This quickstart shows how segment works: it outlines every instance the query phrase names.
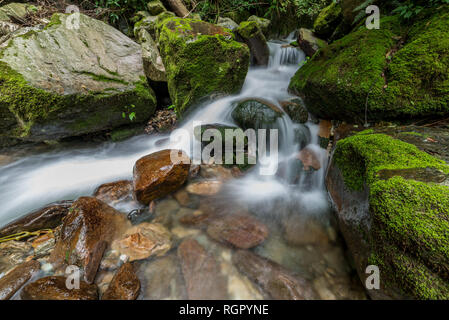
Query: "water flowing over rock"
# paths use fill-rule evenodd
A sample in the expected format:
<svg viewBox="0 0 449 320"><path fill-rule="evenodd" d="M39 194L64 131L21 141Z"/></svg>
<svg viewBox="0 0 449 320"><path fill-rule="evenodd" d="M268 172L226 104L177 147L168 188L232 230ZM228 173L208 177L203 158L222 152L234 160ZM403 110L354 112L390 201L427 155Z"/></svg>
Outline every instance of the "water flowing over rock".
<svg viewBox="0 0 449 320"><path fill-rule="evenodd" d="M242 87L249 65L249 51L246 46L233 40L233 34L227 29L203 21L175 18L169 18L164 20L159 32L160 36L158 40L162 57L167 71L168 87L171 99L179 114L183 114L193 105L199 103L202 99L207 98L212 94L232 94L238 92Z"/></svg>
<svg viewBox="0 0 449 320"><path fill-rule="evenodd" d="M228 215L214 219L211 223L207 230L208 235L217 241L230 244L238 248L247 249L254 247L262 243L268 236L268 230L266 226L250 215Z"/></svg>
<svg viewBox="0 0 449 320"><path fill-rule="evenodd" d="M27 231L31 232L43 229L51 229L55 228L61 224L63 219L67 214L73 202L71 201L62 201L60 202L53 203L41 209L35 211L29 214L10 223L4 227L0 229L0 237L2 237L20 232Z"/></svg>
<svg viewBox="0 0 449 320"><path fill-rule="evenodd" d="M62 276L52 276L48 277L45 277L38 280L25 286L21 292L21 296L22 300L98 300L98 290L95 284L88 284L83 281L80 281L80 288L68 289L66 285L66 277Z"/></svg>
<svg viewBox="0 0 449 320"><path fill-rule="evenodd" d="M108 288L101 298L103 300L134 300L138 297L140 290L140 281L136 275L134 271L132 263L124 263L116 273L110 283Z"/></svg>
<svg viewBox="0 0 449 320"><path fill-rule="evenodd" d="M171 156L172 152L176 155L177 150L162 150L139 159L134 166L134 176L133 180L135 199L144 204L148 204L153 200L160 198L180 188L188 178L190 166L190 160L184 152L179 151L178 154L179 163L173 163Z"/></svg>
<svg viewBox="0 0 449 320"><path fill-rule="evenodd" d="M86 281L91 282L93 281L97 272L101 259L106 248L122 229L126 224L127 220L125 216L118 211L101 201L92 197L81 197L74 203L65 219L62 227L61 234L51 255L51 260L57 264L65 263L70 264L74 264L84 268Z"/></svg>
<svg viewBox="0 0 449 320"><path fill-rule="evenodd" d="M258 22L254 21L248 21L240 23L240 25L235 31L242 41L247 44L250 49L251 55L251 62L256 65L264 66L268 65L269 55L269 49L267 44L266 39L260 27Z"/></svg>
<svg viewBox="0 0 449 320"><path fill-rule="evenodd" d="M261 99L251 98L243 101L239 102L232 113L232 117L237 124L245 130L250 128L255 130L260 129L264 129L273 128L276 120L282 116L282 111L277 107L271 103Z"/></svg>
<svg viewBox="0 0 449 320"><path fill-rule="evenodd" d="M209 196L217 194L221 189L223 184L221 181L215 180L209 180L205 181L202 181L189 184L186 188L187 192L191 193L192 194L205 196Z"/></svg>
<svg viewBox="0 0 449 320"><path fill-rule="evenodd" d="M40 263L35 260L31 260L18 266L12 270L7 274L0 279L0 300L7 300L11 298L26 282L28 282L35 273L40 270Z"/></svg>
<svg viewBox="0 0 449 320"><path fill-rule="evenodd" d="M178 246L178 256L180 260L184 277L187 287L188 298L192 300L221 300L226 299L226 281L220 273L219 267L214 257L209 253L195 240L191 239L186 239Z"/></svg>
<svg viewBox="0 0 449 320"><path fill-rule="evenodd" d="M299 31L298 42L299 47L305 52L307 56L312 57L319 50L327 45L326 41L320 39L315 36L311 30L303 28L302 27Z"/></svg>
<svg viewBox="0 0 449 320"><path fill-rule="evenodd" d="M23 140L42 141L80 135L110 129L130 122L127 116L123 117L123 112L128 113L134 112L136 122L146 121L156 108L156 99L144 76L141 49L139 45L114 28L104 23L81 14L76 13L71 15L55 14L51 22L42 30L31 30L26 35L13 37L0 55L0 79L2 83L0 99L0 111L7 118L0 123L1 135L7 138L19 138ZM15 122L7 119L16 118Z"/></svg>
<svg viewBox="0 0 449 320"><path fill-rule="evenodd" d="M412 127L384 128L379 127L369 132L363 132L338 141L326 179L326 183L335 207L343 235L354 259L359 276L364 284L368 275L364 272L369 264L378 266L381 275L380 290L368 290L371 297L383 299L388 298L444 299L449 297L448 271L449 223L449 189L446 180L434 180L435 175L429 174L423 175L418 172L440 172L439 176L449 174L449 166L444 162L401 140L417 141L421 145L424 137ZM408 138L417 135L421 138ZM428 132L433 137L431 128ZM428 141L428 145L435 144Z"/></svg>
<svg viewBox="0 0 449 320"><path fill-rule="evenodd" d="M312 300L318 298L312 286L308 281L289 272L281 266L274 262L259 256L249 251L240 250L233 255L232 260L238 269L261 287L272 299L279 300Z"/></svg>
<svg viewBox="0 0 449 320"><path fill-rule="evenodd" d="M317 170L321 169L321 163L318 155L315 151L310 148L305 147L307 148L302 149L298 155L297 156L298 159L303 163L304 169L306 171L311 169Z"/></svg>
<svg viewBox="0 0 449 320"><path fill-rule="evenodd" d="M161 224L152 224L144 222L127 230L121 238L112 243L112 249L118 251L121 255L125 255L128 257L130 262L137 260L145 259L151 256L162 256L171 248L170 233Z"/></svg>

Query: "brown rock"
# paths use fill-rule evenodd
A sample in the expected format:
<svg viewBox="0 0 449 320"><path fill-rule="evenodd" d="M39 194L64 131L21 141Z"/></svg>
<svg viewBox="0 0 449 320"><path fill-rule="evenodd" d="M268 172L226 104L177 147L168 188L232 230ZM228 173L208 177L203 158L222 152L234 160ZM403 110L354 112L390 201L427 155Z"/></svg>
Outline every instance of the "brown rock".
<svg viewBox="0 0 449 320"><path fill-rule="evenodd" d="M185 182L188 178L190 166L190 160L185 153L179 152L180 159L185 163L173 163L170 156L172 150L162 150L139 159L134 166L134 177L133 179L134 193L136 200L144 204L149 204L151 201L164 196L179 189Z"/></svg>
<svg viewBox="0 0 449 320"><path fill-rule="evenodd" d="M0 300L7 300L11 298L26 282L30 280L34 273L40 270L40 263L35 260L31 260L23 263L16 267L7 274L0 279Z"/></svg>
<svg viewBox="0 0 449 320"><path fill-rule="evenodd" d="M90 284L80 281L80 288L68 289L66 285L66 277L62 276L51 276L42 278L24 287L21 293L22 300L98 300L98 291L96 285Z"/></svg>
<svg viewBox="0 0 449 320"><path fill-rule="evenodd" d="M4 243L0 243L0 273L6 272L10 270L15 266L24 262L27 258L33 254L33 249L31 244L27 242L13 241L9 241Z"/></svg>
<svg viewBox="0 0 449 320"><path fill-rule="evenodd" d="M332 123L331 121L327 120L320 120L319 125L319 129L318 136L320 137L329 139L331 135Z"/></svg>
<svg viewBox="0 0 449 320"><path fill-rule="evenodd" d="M132 200L133 182L129 180L122 180L119 181L108 183L101 185L94 191L94 197L106 203L111 204L121 201Z"/></svg>
<svg viewBox="0 0 449 320"><path fill-rule="evenodd" d="M270 260L261 257L249 251L243 250L239 250L234 254L232 259L239 271L245 274L253 281L259 285L265 291L269 294L272 299L279 300L312 300L318 298L310 282L305 279L299 277L286 270L280 265Z"/></svg>
<svg viewBox="0 0 449 320"><path fill-rule="evenodd" d="M284 237L288 244L297 246L301 246L310 244L323 245L327 244L329 242L329 238L326 229L316 218L298 214L299 215L294 215L288 218L283 221L284 227Z"/></svg>
<svg viewBox="0 0 449 320"><path fill-rule="evenodd" d="M39 230L44 229L52 229L57 227L62 223L62 219L68 212L68 210L72 204L72 201L63 201L59 202L53 203L41 209L35 211L29 214L10 223L6 226L0 229L0 237L2 237L24 231L28 231L30 232Z"/></svg>
<svg viewBox="0 0 449 320"><path fill-rule="evenodd" d="M202 181L189 184L186 189L188 193L204 196L209 196L217 194L221 189L222 187L222 182L217 180L209 180L205 181Z"/></svg>
<svg viewBox="0 0 449 320"><path fill-rule="evenodd" d="M201 165L200 176L206 179L215 179L223 181L229 180L233 178L234 178L233 169L236 168L238 171L238 167L233 167L232 169L228 169L224 167L221 165L211 164L213 165Z"/></svg>
<svg viewBox="0 0 449 320"><path fill-rule="evenodd" d="M315 151L310 148L306 147L307 148L302 149L297 156L298 159L302 162L304 166L304 170L308 170L311 168L317 170L321 169L321 164L319 159L318 156Z"/></svg>
<svg viewBox="0 0 449 320"><path fill-rule="evenodd" d="M225 280L220 273L219 267L213 256L207 253L205 249L195 240L191 239L186 239L178 246L178 256L180 260L183 274L186 283L188 296L192 300L217 300L226 299L226 295L227 289Z"/></svg>
<svg viewBox="0 0 449 320"><path fill-rule="evenodd" d="M320 49L326 46L327 42L315 36L315 34L310 30L304 28L300 28L298 38L298 44L301 49L305 52L307 56L311 57Z"/></svg>
<svg viewBox="0 0 449 320"><path fill-rule="evenodd" d="M184 190L177 191L174 195L175 198L181 206L187 207L190 203L190 200L188 192Z"/></svg>
<svg viewBox="0 0 449 320"><path fill-rule="evenodd" d="M210 237L220 242L231 244L236 247L244 249L248 249L256 246L262 243L268 237L268 230L266 226L250 215L227 215L213 220L208 227L207 232Z"/></svg>
<svg viewBox="0 0 449 320"><path fill-rule="evenodd" d="M73 205L69 213L64 220L60 236L52 253L50 260L58 265L64 262L71 264L75 264L85 269L85 276L87 281L91 282L93 280L103 253L107 246L120 232L129 223L123 214L101 201L92 197L80 197Z"/></svg>
<svg viewBox="0 0 449 320"><path fill-rule="evenodd" d="M196 210L191 213L188 213L180 217L179 220L180 223L189 226L198 227L202 227L206 226L209 221L211 217L211 214L200 210Z"/></svg>
<svg viewBox="0 0 449 320"><path fill-rule="evenodd" d="M116 273L113 278L108 288L104 294L101 299L104 300L134 300L138 297L140 290L141 285L139 280L134 271L133 267L131 263L124 263Z"/></svg>
<svg viewBox="0 0 449 320"><path fill-rule="evenodd" d="M145 259L151 256L163 256L171 247L170 234L167 229L160 224L152 224L144 222L127 230L122 238L113 242L112 247L113 250L117 250L120 254L124 254L129 257L129 261Z"/></svg>

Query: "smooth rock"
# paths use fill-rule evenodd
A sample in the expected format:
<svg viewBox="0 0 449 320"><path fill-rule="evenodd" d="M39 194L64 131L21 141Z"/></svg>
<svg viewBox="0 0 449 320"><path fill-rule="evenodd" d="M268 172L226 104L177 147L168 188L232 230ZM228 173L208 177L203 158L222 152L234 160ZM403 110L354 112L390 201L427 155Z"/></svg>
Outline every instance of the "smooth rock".
<svg viewBox="0 0 449 320"><path fill-rule="evenodd" d="M40 279L25 286L21 292L21 296L22 300L98 300L98 290L95 284L88 284L83 281L80 281L80 288L67 289L65 276L48 276Z"/></svg>
<svg viewBox="0 0 449 320"><path fill-rule="evenodd" d="M311 30L303 28L302 27L299 31L298 42L299 47L305 52L307 56L311 57L320 49L326 46L327 42L315 36Z"/></svg>
<svg viewBox="0 0 449 320"><path fill-rule="evenodd" d="M132 181L128 180L122 180L100 185L94 192L94 197L106 203L111 205L123 201L127 201L132 200L133 185Z"/></svg>
<svg viewBox="0 0 449 320"><path fill-rule="evenodd" d="M269 129L274 127L275 123L278 118L282 117L283 112L278 107L267 101L261 99L255 98L249 98L242 101L238 102L231 115L234 120L239 126L245 130L250 128L255 130L260 129Z"/></svg>
<svg viewBox="0 0 449 320"><path fill-rule="evenodd" d="M230 244L238 248L247 249L254 247L262 243L268 236L268 228L255 218L249 215L226 215L215 219L211 222L207 230L208 235L213 239L220 242Z"/></svg>
<svg viewBox="0 0 449 320"><path fill-rule="evenodd" d="M187 192L191 193L192 194L204 196L209 196L214 195L220 192L221 189L223 184L221 181L215 180L208 180L206 181L202 181L189 184L186 188Z"/></svg>
<svg viewBox="0 0 449 320"><path fill-rule="evenodd" d="M318 297L309 281L293 274L286 270L281 266L274 262L259 256L249 251L243 250L239 250L233 255L232 259L237 268L255 282L262 287L262 289L270 295L272 299L279 300L313 300L318 298Z"/></svg>
<svg viewBox="0 0 449 320"><path fill-rule="evenodd" d="M144 204L148 204L153 200L160 198L180 188L188 178L190 166L190 160L184 152L179 151L179 158L173 160L180 159L180 162L174 163L171 159L171 155L172 151L176 152L176 150L162 150L139 159L134 166L134 175L133 182L135 198L140 202ZM181 161L186 163L180 163Z"/></svg>
<svg viewBox="0 0 449 320"><path fill-rule="evenodd" d="M305 147L307 148L302 149L297 156L297 157L303 164L304 168L307 172L311 168L315 170L317 170L321 169L321 163L319 158L317 154L314 150L309 147Z"/></svg>
<svg viewBox="0 0 449 320"><path fill-rule="evenodd" d="M227 290L226 285L226 281L220 273L219 267L214 257L203 248L196 240L190 239L186 239L178 246L178 254L187 288L188 298L192 300L223 300L227 298L226 295Z"/></svg>
<svg viewBox="0 0 449 320"><path fill-rule="evenodd" d="M138 297L140 290L141 286L140 281L136 275L134 271L132 263L124 263L116 273L112 279L110 283L108 288L101 298L101 300L134 300Z"/></svg>
<svg viewBox="0 0 449 320"><path fill-rule="evenodd" d="M118 251L119 253L128 256L130 262L137 260L145 259L151 256L162 256L171 248L170 233L161 224L152 224L144 222L127 230L121 239L113 242L112 249Z"/></svg>
<svg viewBox="0 0 449 320"><path fill-rule="evenodd" d="M226 17L225 18L221 17L219 17L217 23L218 26L232 30L237 29L239 25L234 21L230 18Z"/></svg>
<svg viewBox="0 0 449 320"><path fill-rule="evenodd" d="M27 258L33 254L33 249L31 244L27 242L13 241L7 241L9 242L0 243L0 273L6 272L15 266L24 262Z"/></svg>
<svg viewBox="0 0 449 320"><path fill-rule="evenodd" d="M23 263L12 270L7 274L0 279L0 300L7 300L11 298L26 282L30 280L33 275L40 270L40 263L35 260L31 260Z"/></svg>

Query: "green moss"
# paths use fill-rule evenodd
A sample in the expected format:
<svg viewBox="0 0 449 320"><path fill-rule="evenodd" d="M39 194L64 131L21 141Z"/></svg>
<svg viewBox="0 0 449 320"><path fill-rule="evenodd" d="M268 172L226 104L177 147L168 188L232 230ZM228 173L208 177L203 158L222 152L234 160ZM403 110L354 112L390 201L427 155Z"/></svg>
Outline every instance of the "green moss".
<svg viewBox="0 0 449 320"><path fill-rule="evenodd" d="M233 35L229 30L197 20L174 18L169 18L164 20L159 27L159 34L160 51L163 58L167 73L168 87L174 105L178 114L182 114L191 106L213 93L222 93L227 94L236 93L242 87L249 65L249 49L243 44L233 41Z"/></svg>
<svg viewBox="0 0 449 320"><path fill-rule="evenodd" d="M429 19L424 20L411 28L401 24L398 17L387 17L381 20L381 30L368 30L362 27L323 49L297 72L290 85L290 89L303 97L312 113L321 118L363 122L366 112L369 121L396 119L408 119L412 117L439 116L448 113L449 99L449 11L448 6L444 6ZM398 46L404 38L406 41L404 46Z"/></svg>
<svg viewBox="0 0 449 320"><path fill-rule="evenodd" d="M49 23L45 26L44 30L51 28L53 26L62 24L61 17L61 13L54 13L51 18Z"/></svg>
<svg viewBox="0 0 449 320"><path fill-rule="evenodd" d="M380 170L387 169L430 168L435 168L449 174L449 168L444 162L433 157L426 153L419 150L416 146L394 139L387 135L383 134L368 134L371 132L364 132L342 140L337 143L337 148L334 155L336 163L342 172L344 179L346 185L353 190L362 190L365 184L371 185L376 179L376 175Z"/></svg>
<svg viewBox="0 0 449 320"><path fill-rule="evenodd" d="M330 5L321 11L314 23L314 31L317 35L326 37L326 38L330 37L339 24L342 19L342 10L340 4L333 1Z"/></svg>
<svg viewBox="0 0 449 320"><path fill-rule="evenodd" d="M243 21L235 31L245 39L249 39L253 37L256 33L261 32L262 32L259 25L256 21L245 21L244 23Z"/></svg>

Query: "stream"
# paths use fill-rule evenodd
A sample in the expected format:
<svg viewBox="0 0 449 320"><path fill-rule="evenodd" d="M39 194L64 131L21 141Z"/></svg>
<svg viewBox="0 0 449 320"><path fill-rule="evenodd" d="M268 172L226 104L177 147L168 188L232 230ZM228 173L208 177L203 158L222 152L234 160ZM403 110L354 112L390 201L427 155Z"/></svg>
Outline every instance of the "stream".
<svg viewBox="0 0 449 320"><path fill-rule="evenodd" d="M264 243L252 250L263 257L269 258L311 282L321 299L364 299L366 296L358 278L346 259L345 250L333 217L324 183L324 177L328 159L327 151L318 147L318 126L311 121L303 125L293 123L285 113L277 122L280 140L278 156L268 155L264 162L274 164L285 172L281 175L261 175L257 166L240 178L228 180L219 194L214 196L215 206L222 206L223 210L232 205L246 208L268 227L270 234ZM80 196L89 196L100 184L125 179L132 179L132 170L135 162L141 157L163 149L179 148L192 155L192 146L185 140L174 142L169 141L169 135L159 134L137 136L122 142L80 146L65 150L57 150L27 156L0 167L0 227L33 210L55 201L74 199ZM288 38L282 41L269 41L270 59L268 67L251 67L240 94L223 98L199 107L183 121L179 127L193 133L194 123L235 125L231 117L232 105L245 98L262 98L280 107L278 102L294 98L287 91L289 81L305 58L305 54L297 48L284 46L290 42ZM233 249L225 247L209 239L203 230L182 226L178 220L182 211L192 210L189 205L183 206L171 197L159 201L156 208L158 216L170 216L169 230L178 238L193 237L215 257L227 282L226 295L229 299L265 299L264 295L233 266L231 259ZM171 252L166 257L142 261L138 274L142 284L141 299L174 299L183 298L179 277L181 271L174 266L174 256ZM294 158L305 145L317 154L321 164L321 170L300 171L298 179L292 181L290 172L296 170ZM126 213L139 208L134 201L117 203L116 209ZM302 132L303 140L298 141L294 132ZM100 282L109 275L105 274L100 276ZM163 283L163 279L168 279L170 285Z"/></svg>

